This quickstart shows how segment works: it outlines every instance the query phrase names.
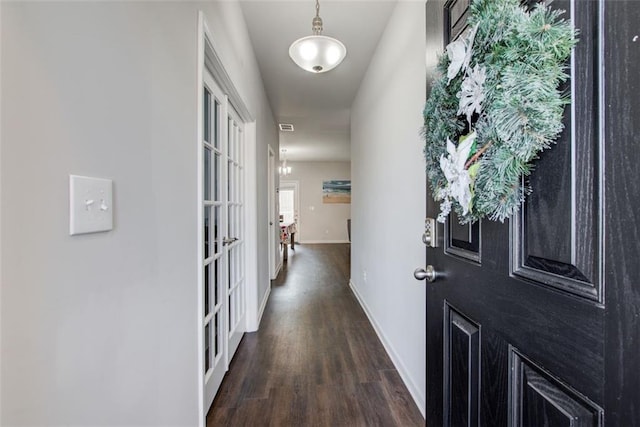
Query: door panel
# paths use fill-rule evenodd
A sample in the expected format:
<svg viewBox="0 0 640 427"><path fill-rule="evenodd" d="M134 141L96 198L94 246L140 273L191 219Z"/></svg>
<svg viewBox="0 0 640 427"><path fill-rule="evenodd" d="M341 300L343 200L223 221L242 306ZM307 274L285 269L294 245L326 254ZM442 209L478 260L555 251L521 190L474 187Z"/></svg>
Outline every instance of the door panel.
<svg viewBox="0 0 640 427"><path fill-rule="evenodd" d="M602 409L523 356L515 348L510 348L510 391L509 402L510 424L514 426L578 426L590 427L603 425L603 413Z"/></svg>
<svg viewBox="0 0 640 427"><path fill-rule="evenodd" d="M222 141L225 135L225 97L210 75L205 73L203 132L203 193L204 247L202 263L203 273L203 297L204 305L203 314L204 350L204 392L205 404L207 409L212 402L226 371L225 330L228 306L224 303L224 289L222 285L225 274L223 267L224 258L222 232L226 226L226 219L222 214L224 207L222 193L225 183L222 160L224 153Z"/></svg>
<svg viewBox="0 0 640 427"><path fill-rule="evenodd" d="M226 154L227 160L227 234L230 243L225 246L227 261L227 270L228 326L228 359L229 363L238 347L245 330L245 284L244 229L243 225L244 211L244 199L243 182L244 166L243 162L244 136L244 130L238 114L231 107L228 112L227 124L228 134L227 143L228 149Z"/></svg>
<svg viewBox="0 0 640 427"><path fill-rule="evenodd" d="M446 425L469 425L471 420L478 420L480 389L480 330L479 325L464 316L445 302L445 309L444 362L444 403L445 411L444 416Z"/></svg>
<svg viewBox="0 0 640 427"><path fill-rule="evenodd" d="M480 234L481 222L462 225L455 219L451 221L448 221L445 227L445 253L479 263L481 263L480 242L481 232ZM452 215L456 215L454 212Z"/></svg>
<svg viewBox="0 0 640 427"><path fill-rule="evenodd" d="M527 199L520 213L504 223L485 221L461 227L454 216L440 227L438 247L426 249L426 262L442 274L435 282L427 284L427 425L474 426L602 425L605 415L605 378L604 241L605 201L602 187L605 165L602 132L602 58L600 41L602 1L553 1L553 7L566 10L580 32L580 41L571 59L569 89L572 101L565 111L565 130L553 148L542 153L529 180L534 191ZM426 4L427 40L429 81L435 77L436 52L442 52L446 44L465 29L468 1L430 1ZM438 217L439 207L427 193L427 217Z"/></svg>
<svg viewBox="0 0 640 427"><path fill-rule="evenodd" d="M599 55L598 50L599 4L595 1L582 2L554 1L553 7L565 10L571 15L575 26L580 30L580 42L575 48L571 66L571 77L565 88L571 94L572 104L565 109L564 129L553 149L542 152L529 182L533 190L520 213L513 218L513 273L538 284L599 302L604 298L601 277L602 232L603 222L602 214L603 200L600 186L602 174L602 140L599 136L599 112L598 73Z"/></svg>

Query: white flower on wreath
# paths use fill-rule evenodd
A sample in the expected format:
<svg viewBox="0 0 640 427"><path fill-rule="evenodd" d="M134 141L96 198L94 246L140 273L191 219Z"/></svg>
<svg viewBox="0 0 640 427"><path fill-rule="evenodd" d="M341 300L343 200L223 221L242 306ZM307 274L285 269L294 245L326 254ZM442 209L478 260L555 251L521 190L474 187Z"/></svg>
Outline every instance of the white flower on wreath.
<svg viewBox="0 0 640 427"><path fill-rule="evenodd" d="M472 46L478 28L477 24L470 32L466 38L462 38L450 43L446 48L447 53L450 63L447 72L448 82L455 78L461 70L465 72L469 65L473 52Z"/></svg>
<svg viewBox="0 0 640 427"><path fill-rule="evenodd" d="M485 98L484 89L484 85L486 78L486 67L477 64L473 69L469 70L466 77L461 84L461 90L457 95L460 100L457 115L465 114L471 128L471 118L474 112L480 113L482 108L482 104Z"/></svg>
<svg viewBox="0 0 640 427"><path fill-rule="evenodd" d="M452 203L450 197L450 192L448 187L445 189L440 189L436 200L441 200L440 207L440 212L437 218L437 222L444 223L451 210Z"/></svg>
<svg viewBox="0 0 640 427"><path fill-rule="evenodd" d="M467 169L465 167L471 148L476 137L475 130L465 138L461 140L457 147L447 138L447 150L448 156L441 155L440 160L440 167L444 174L447 181L447 186L439 191L437 198L442 201L440 205L441 212L438 217L438 222L443 222L451 209L452 199L457 200L463 210L463 215L467 214L471 207L472 194L471 189L472 180Z"/></svg>

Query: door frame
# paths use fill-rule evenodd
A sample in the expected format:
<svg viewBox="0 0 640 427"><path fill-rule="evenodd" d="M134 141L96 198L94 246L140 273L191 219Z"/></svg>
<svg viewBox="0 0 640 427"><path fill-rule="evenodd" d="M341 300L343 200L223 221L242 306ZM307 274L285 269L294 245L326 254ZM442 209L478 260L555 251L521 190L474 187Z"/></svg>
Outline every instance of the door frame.
<svg viewBox="0 0 640 427"><path fill-rule="evenodd" d="M270 279L273 280L277 277L282 265L282 261L278 255L277 247L278 243L276 237L277 233L277 223L276 219L278 203L276 196L278 194L275 175L276 165L275 152L272 147L268 144L267 172L268 176L268 211L267 215L269 254L269 271Z"/></svg>
<svg viewBox="0 0 640 427"><path fill-rule="evenodd" d="M257 193L255 184L256 180L256 152L257 142L255 121L226 70L209 27L203 11L198 11L197 48L196 108L197 112L196 127L196 141L194 145L196 161L196 186L198 195L196 199L196 244L197 248L196 277L196 292L195 323L197 331L197 352L196 369L198 393L198 425L204 427L206 423L206 415L209 409L205 404L204 381L204 329L202 321L203 315L203 288L204 284L203 269L203 231L202 227L203 217L202 202L203 184L201 179L203 172L203 156L201 146L203 135L204 74L206 68L227 96L230 104L234 107L245 127L245 171L244 182L245 200L244 221L245 225L246 253L245 275L246 279L246 331L256 330L258 321L257 280Z"/></svg>

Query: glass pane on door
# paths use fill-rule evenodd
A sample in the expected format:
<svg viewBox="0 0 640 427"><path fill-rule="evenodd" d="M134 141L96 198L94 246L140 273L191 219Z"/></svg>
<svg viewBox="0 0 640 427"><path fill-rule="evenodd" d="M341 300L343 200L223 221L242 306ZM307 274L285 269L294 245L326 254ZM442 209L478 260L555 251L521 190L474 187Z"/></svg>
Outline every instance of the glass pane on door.
<svg viewBox="0 0 640 427"><path fill-rule="evenodd" d="M215 242L213 238L213 228L215 226L212 222L211 213L213 208L208 206L204 208L204 228L203 232L204 238L204 259L206 260L215 253Z"/></svg>
<svg viewBox="0 0 640 427"><path fill-rule="evenodd" d="M221 113L221 107L219 102L217 99L214 101L213 108L212 120L213 134L215 137L213 143L214 147L219 150L220 148L220 129L219 125Z"/></svg>
<svg viewBox="0 0 640 427"><path fill-rule="evenodd" d="M279 196L280 214L284 223L290 223L294 221L295 214L294 201L294 190L284 189L280 189Z"/></svg>
<svg viewBox="0 0 640 427"><path fill-rule="evenodd" d="M211 363L210 340L210 326L208 323L205 327L205 338L204 353L205 373L206 375L209 371L211 367Z"/></svg>
<svg viewBox="0 0 640 427"><path fill-rule="evenodd" d="M205 146L203 154L204 169L203 176L204 200L211 200L211 180L212 182L211 175L212 177L211 170L211 165L212 161L211 157L211 150Z"/></svg>

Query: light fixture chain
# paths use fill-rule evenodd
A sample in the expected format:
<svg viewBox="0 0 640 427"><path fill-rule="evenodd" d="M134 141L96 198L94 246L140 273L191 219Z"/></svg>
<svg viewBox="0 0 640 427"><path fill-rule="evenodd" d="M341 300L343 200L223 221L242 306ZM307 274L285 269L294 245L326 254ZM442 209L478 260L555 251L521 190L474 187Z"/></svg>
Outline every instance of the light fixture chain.
<svg viewBox="0 0 640 427"><path fill-rule="evenodd" d="M319 5L319 0L316 0L316 16L313 18L312 23L312 30L314 35L321 35L323 28L323 24L322 20L319 15L320 6Z"/></svg>

